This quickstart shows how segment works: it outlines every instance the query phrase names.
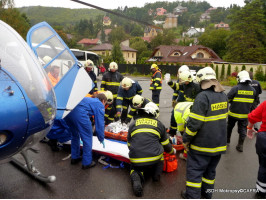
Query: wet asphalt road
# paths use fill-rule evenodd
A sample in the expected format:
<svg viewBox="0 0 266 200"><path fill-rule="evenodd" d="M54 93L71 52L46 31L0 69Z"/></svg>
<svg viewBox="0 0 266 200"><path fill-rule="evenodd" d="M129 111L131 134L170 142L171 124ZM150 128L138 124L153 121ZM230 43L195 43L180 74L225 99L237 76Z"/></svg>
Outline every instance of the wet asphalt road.
<svg viewBox="0 0 266 200"><path fill-rule="evenodd" d="M3 199L64 199L74 199L78 198L95 199L129 199L136 198L132 191L129 176L129 168L127 164L124 168L112 168L104 169L102 164L97 163L96 167L86 170L81 170L81 163L74 165L70 165L70 159L61 160L69 155L69 151L65 150L58 152L52 152L47 144L39 143L35 146L41 151L38 154L30 153L36 167L45 175L55 175L57 179L56 182L48 184L40 183L33 178L27 175L8 162L0 166L0 198ZM226 154L222 156L221 160L217 168L217 172L215 186L216 190L212 197L216 199L247 199L254 198L254 193L244 189L254 189L257 176L258 166L258 159L255 150L255 139L252 140L246 139L244 145L244 153L239 153L235 148L237 143L238 135L235 127L232 134L231 144ZM141 198L154 199L180 199L180 192L185 189L186 173L186 162L178 158L178 170L171 173L163 173L160 182L152 182L151 178L147 178L144 186L144 196ZM164 82L160 98L160 115L159 119L168 127L170 123L172 89ZM144 91L143 95L148 98L151 98L151 93L148 89L149 85L149 79L145 78L133 78L138 80ZM266 91L262 91L261 102L266 100ZM226 94L230 89L230 87L226 87ZM94 159L97 160L97 154ZM222 190L229 190L226 192Z"/></svg>

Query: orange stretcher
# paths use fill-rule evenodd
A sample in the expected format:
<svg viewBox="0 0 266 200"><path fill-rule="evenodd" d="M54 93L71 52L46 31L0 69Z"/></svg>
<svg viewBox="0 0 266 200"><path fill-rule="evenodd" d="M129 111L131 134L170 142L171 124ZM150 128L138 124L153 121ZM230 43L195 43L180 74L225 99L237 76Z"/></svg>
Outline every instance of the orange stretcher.
<svg viewBox="0 0 266 200"><path fill-rule="evenodd" d="M122 132L116 133L105 131L105 137L108 138L118 140L127 142L127 136L128 132Z"/></svg>

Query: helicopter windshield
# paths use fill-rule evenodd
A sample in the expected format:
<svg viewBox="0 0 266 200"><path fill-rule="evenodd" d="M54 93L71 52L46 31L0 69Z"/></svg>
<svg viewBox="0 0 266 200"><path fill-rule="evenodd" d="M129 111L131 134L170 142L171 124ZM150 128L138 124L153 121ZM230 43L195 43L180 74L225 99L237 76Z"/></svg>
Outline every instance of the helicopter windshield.
<svg viewBox="0 0 266 200"><path fill-rule="evenodd" d="M30 99L36 105L43 116L46 123L53 119L55 115L56 108L56 104L55 95L50 82L40 63L37 58L24 40L12 29L7 25L4 22L0 21L0 66L11 74L19 83L23 88Z"/></svg>

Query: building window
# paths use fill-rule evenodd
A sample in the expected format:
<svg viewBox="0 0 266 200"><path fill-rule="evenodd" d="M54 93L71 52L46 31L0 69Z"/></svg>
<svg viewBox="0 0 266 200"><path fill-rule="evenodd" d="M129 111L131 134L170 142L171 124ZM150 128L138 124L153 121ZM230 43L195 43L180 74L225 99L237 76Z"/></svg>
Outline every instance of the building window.
<svg viewBox="0 0 266 200"><path fill-rule="evenodd" d="M180 53L179 52L175 52L171 55L176 56L180 56Z"/></svg>
<svg viewBox="0 0 266 200"><path fill-rule="evenodd" d="M204 58L204 54L202 53L197 53L197 58Z"/></svg>
<svg viewBox="0 0 266 200"><path fill-rule="evenodd" d="M102 55L105 55L105 52L102 52Z"/></svg>
<svg viewBox="0 0 266 200"><path fill-rule="evenodd" d="M132 53L132 58L134 58L134 53Z"/></svg>
<svg viewBox="0 0 266 200"><path fill-rule="evenodd" d="M129 57L129 52L128 54L128 59Z"/></svg>

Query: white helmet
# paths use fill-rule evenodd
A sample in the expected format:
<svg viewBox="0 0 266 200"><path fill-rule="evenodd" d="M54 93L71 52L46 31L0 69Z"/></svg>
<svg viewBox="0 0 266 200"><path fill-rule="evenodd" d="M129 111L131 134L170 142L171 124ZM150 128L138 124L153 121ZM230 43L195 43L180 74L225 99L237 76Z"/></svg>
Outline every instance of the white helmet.
<svg viewBox="0 0 266 200"><path fill-rule="evenodd" d="M48 63L53 59L49 56L45 56L44 55L43 60L45 63L46 64Z"/></svg>
<svg viewBox="0 0 266 200"><path fill-rule="evenodd" d="M121 84L122 88L126 89L124 88L130 88L132 85L132 80L130 78L126 77L122 80Z"/></svg>
<svg viewBox="0 0 266 200"><path fill-rule="evenodd" d="M113 101L113 96L112 92L107 90L107 91L104 92L105 95L107 99L107 104L111 104Z"/></svg>
<svg viewBox="0 0 266 200"><path fill-rule="evenodd" d="M189 67L186 65L182 65L178 70L178 74L179 76L181 72L182 73L184 71L189 71Z"/></svg>
<svg viewBox="0 0 266 200"><path fill-rule="evenodd" d="M182 71L179 76L180 82L178 83L182 83L181 84L187 81L190 82L194 81L193 80L193 79L192 75L190 71Z"/></svg>
<svg viewBox="0 0 266 200"><path fill-rule="evenodd" d="M217 80L215 71L210 67L206 67L202 69L201 69L197 72L196 77L197 82L199 82L199 83L204 80L209 80L213 79Z"/></svg>
<svg viewBox="0 0 266 200"><path fill-rule="evenodd" d="M94 64L92 60L88 59L88 61L87 59L84 65L85 69L87 66L89 68L93 68Z"/></svg>
<svg viewBox="0 0 266 200"><path fill-rule="evenodd" d="M151 114L157 118L159 117L159 108L155 103L151 102L147 103L143 109L146 113Z"/></svg>
<svg viewBox="0 0 266 200"><path fill-rule="evenodd" d="M242 70L244 71L239 72L237 76L237 80L238 82L242 82L251 81L249 74L246 70Z"/></svg>
<svg viewBox="0 0 266 200"><path fill-rule="evenodd" d="M109 70L113 69L118 70L118 66L116 62L111 62L109 65Z"/></svg>
<svg viewBox="0 0 266 200"><path fill-rule="evenodd" d="M144 101L144 97L143 97L139 95L135 95L132 100L132 102L134 107L138 107L138 108L142 106L140 105L142 105Z"/></svg>

